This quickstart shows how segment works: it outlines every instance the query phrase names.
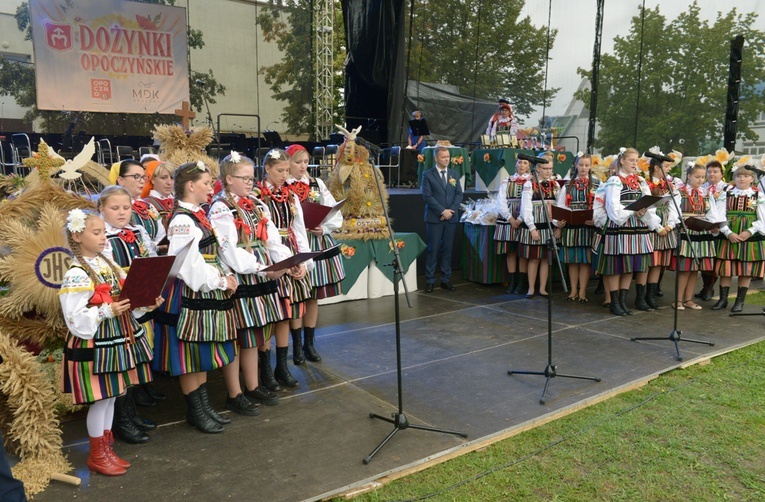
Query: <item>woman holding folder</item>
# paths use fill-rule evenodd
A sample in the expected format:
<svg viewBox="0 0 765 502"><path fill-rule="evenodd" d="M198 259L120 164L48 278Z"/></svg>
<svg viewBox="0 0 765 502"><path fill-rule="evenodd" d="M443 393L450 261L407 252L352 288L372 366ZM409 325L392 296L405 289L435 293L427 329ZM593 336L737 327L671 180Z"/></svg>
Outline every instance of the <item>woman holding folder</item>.
<svg viewBox="0 0 765 502"><path fill-rule="evenodd" d="M662 227L654 209L645 207L636 211L625 209L629 205L646 195L650 195L650 190L645 180L636 173L639 153L633 148L625 148L620 151L616 161L617 174L608 179L601 187L597 196L602 197L603 203L594 205L594 221L604 221L603 233L598 250L599 254L597 272L603 276L610 310L614 315L621 316L630 315L631 311L626 307L626 298L634 273L644 283L651 261L651 255L653 251L651 233L656 232L664 236L669 229Z"/></svg>
<svg viewBox="0 0 765 502"><path fill-rule="evenodd" d="M338 246L330 255L319 260L314 260L314 267L309 273L309 279L312 285L311 296L306 302L306 312L302 318L289 321L293 343L293 364L302 364L307 360L318 363L322 359L314 347L315 331L318 319L318 300L342 294L341 281L346 277L340 252ZM327 206L335 205L336 201L321 179L310 176L307 171L309 157L305 148L297 144L288 146L286 151L290 156L290 174L296 183L305 185L297 193L301 203L306 201ZM330 234L342 226L343 215L338 211L329 220L314 228L306 228L311 251L323 251L334 247L338 244Z"/></svg>
<svg viewBox="0 0 765 502"><path fill-rule="evenodd" d="M587 302L586 289L590 277L592 258L592 246L594 229L591 218L585 225L574 225L569 221L561 230L561 261L567 265L569 276L571 294L567 297L567 301ZM573 176L560 190L556 205L576 211L581 210L592 210L595 192L601 181L591 175L592 155L579 153L574 162Z"/></svg>

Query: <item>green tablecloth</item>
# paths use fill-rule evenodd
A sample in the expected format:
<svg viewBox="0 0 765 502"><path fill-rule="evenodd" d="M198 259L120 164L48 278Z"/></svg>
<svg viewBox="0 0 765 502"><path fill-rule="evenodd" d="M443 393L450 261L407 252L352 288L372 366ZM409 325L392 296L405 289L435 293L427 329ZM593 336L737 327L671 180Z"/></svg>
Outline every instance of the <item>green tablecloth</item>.
<svg viewBox="0 0 765 502"><path fill-rule="evenodd" d="M394 256L389 240L378 239L366 241L360 240L351 240L337 241L342 245L353 248L353 256L349 257L347 248L343 254L343 263L346 275L341 284L344 292L350 291L363 271L367 270L373 259L376 263L376 267L392 282L393 278L393 271L390 264ZM397 242L402 242L404 247L399 247L399 253L401 260L402 271L405 275L409 268L426 248L426 244L417 233L395 232L394 236Z"/></svg>
<svg viewBox="0 0 765 502"><path fill-rule="evenodd" d="M448 147L451 155L451 163L450 168L460 173L460 178L465 177L465 187L470 186L472 181L470 158L468 149L460 147ZM421 184L423 172L435 166L434 155L434 151L435 147L425 147L422 153L423 159L422 163L418 161L417 180L418 186ZM461 163L458 159L462 159Z"/></svg>
<svg viewBox="0 0 765 502"><path fill-rule="evenodd" d="M469 281L485 284L507 283L506 261L505 255L497 255L494 237L495 226L476 225L469 223L463 223L463 240L461 261L463 278Z"/></svg>
<svg viewBox="0 0 765 502"><path fill-rule="evenodd" d="M494 148L490 149L477 149L472 152L471 157L471 164L476 173L476 177L482 179L487 188L497 175L501 168L504 167L508 174L513 174L517 153L521 152L531 155L536 156L539 152L531 150L527 150L507 148ZM553 152L555 156L553 165L555 173L564 176L573 165L574 154L570 152ZM487 153L488 159L484 160Z"/></svg>

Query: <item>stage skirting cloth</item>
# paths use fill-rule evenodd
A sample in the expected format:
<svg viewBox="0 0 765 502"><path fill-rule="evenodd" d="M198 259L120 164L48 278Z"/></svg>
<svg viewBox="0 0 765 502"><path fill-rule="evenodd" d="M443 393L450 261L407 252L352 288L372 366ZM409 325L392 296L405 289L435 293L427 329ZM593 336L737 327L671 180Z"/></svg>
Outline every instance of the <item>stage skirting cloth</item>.
<svg viewBox="0 0 765 502"><path fill-rule="evenodd" d="M489 191L494 192L498 191L502 182L511 174L515 172L516 155L520 152L535 156L539 153L538 151L507 148L492 148L490 149L475 149L471 155L471 165L475 172L475 187L477 191ZM573 165L574 155L570 152L553 152L555 156L553 165L555 173L564 176Z"/></svg>
<svg viewBox="0 0 765 502"><path fill-rule="evenodd" d="M346 277L341 283L344 294L318 301L322 305L360 299L377 298L393 294L393 271L390 265L394 256L389 240L346 240L337 242L342 245L341 250ZM398 232L394 234L402 264L403 277L409 290L414 292L417 288L417 274L416 259L423 253L427 246L417 233ZM400 291L403 292L403 285L400 285Z"/></svg>
<svg viewBox="0 0 765 502"><path fill-rule="evenodd" d="M458 147L447 147L451 155L451 161L450 168L460 173L460 182L464 191L466 186L470 186L472 181L470 158L469 152L466 148ZM417 184L420 186L422 179L423 172L434 167L435 165L434 153L435 147L425 147L422 152L423 161L418 162L417 177Z"/></svg>
<svg viewBox="0 0 765 502"><path fill-rule="evenodd" d="M494 237L495 225L476 225L469 223L463 223L462 253L461 262L463 278L468 281L485 284L507 283L506 261L505 255L497 255Z"/></svg>

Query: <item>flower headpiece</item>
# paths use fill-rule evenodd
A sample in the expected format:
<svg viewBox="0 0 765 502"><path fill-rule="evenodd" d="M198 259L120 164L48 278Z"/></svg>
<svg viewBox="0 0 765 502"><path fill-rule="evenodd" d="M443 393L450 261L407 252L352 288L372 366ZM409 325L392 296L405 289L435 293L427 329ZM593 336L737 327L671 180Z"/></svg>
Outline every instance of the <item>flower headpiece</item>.
<svg viewBox="0 0 765 502"><path fill-rule="evenodd" d="M234 151L231 151L229 156L231 161L231 162L236 163L238 164L241 160L241 156L238 152Z"/></svg>
<svg viewBox="0 0 765 502"><path fill-rule="evenodd" d="M69 211L66 222L66 226L67 230L71 233L80 233L85 230L85 226L87 215L80 209L73 209Z"/></svg>
<svg viewBox="0 0 765 502"><path fill-rule="evenodd" d="M576 155L577 158L580 158L584 156L584 153L582 151L578 151Z"/></svg>
<svg viewBox="0 0 765 502"><path fill-rule="evenodd" d="M271 159L277 160L281 158L281 157L280 153L276 150L272 150L266 155Z"/></svg>
<svg viewBox="0 0 765 502"><path fill-rule="evenodd" d="M202 172L206 172L207 170L207 166L200 160L196 162L196 167L190 170L193 171L198 170Z"/></svg>
<svg viewBox="0 0 765 502"><path fill-rule="evenodd" d="M625 147L620 147L618 156L620 156L624 154L626 152L627 148Z"/></svg>
<svg viewBox="0 0 765 502"><path fill-rule="evenodd" d="M678 151L674 150L667 155L672 159L672 166L670 167L674 167L680 164L681 164L683 157L682 153Z"/></svg>

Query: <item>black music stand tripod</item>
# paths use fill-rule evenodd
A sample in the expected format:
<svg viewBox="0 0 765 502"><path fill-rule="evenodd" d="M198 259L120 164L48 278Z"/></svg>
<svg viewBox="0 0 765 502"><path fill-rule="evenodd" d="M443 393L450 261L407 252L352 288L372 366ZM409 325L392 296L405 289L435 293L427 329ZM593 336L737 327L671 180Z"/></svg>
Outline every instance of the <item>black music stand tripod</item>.
<svg viewBox="0 0 765 502"><path fill-rule="evenodd" d="M551 379L556 377L587 380L598 382L602 381L600 377L595 377L561 374L557 372L557 366L553 364L552 359L552 273L553 255L559 271L564 292L569 292L558 253L558 248L555 241L553 228L551 219L547 210L545 210L544 214L550 237L546 242L548 265L547 290L548 315L547 352L547 363L543 371L532 371L508 370L507 375L519 374L536 375L545 376L545 384L539 403L545 405L545 399ZM533 170L537 184L539 197L545 205L537 170ZM549 180L553 183L557 183L557 180Z"/></svg>
<svg viewBox="0 0 765 502"><path fill-rule="evenodd" d="M395 334L397 377L398 407L397 412L391 414L391 419L374 413L369 413L369 417L393 424L393 429L363 461L366 466L376 454L401 430L414 429L440 433L456 435L464 438L468 437L466 433L420 425L410 424L403 410L402 371L401 350L401 334L399 300L399 282L404 275L399 265L401 261L382 192L381 183L379 177L375 176L377 186L389 232L394 258L390 265L393 269L393 274L395 325ZM409 308L413 307L409 298L406 282L404 282L405 295Z"/></svg>

